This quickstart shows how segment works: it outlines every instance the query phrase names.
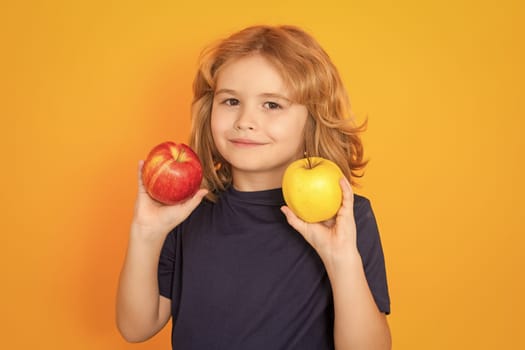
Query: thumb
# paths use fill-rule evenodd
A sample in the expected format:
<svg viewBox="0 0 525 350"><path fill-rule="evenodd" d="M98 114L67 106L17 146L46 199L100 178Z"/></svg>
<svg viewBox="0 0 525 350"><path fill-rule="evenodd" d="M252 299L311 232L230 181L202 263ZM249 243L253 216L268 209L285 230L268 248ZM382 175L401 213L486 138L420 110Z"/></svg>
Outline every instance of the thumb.
<svg viewBox="0 0 525 350"><path fill-rule="evenodd" d="M307 223L299 218L290 208L286 206L283 206L280 208L286 218L288 223L306 239L308 240L306 236L307 230Z"/></svg>
<svg viewBox="0 0 525 350"><path fill-rule="evenodd" d="M207 195L208 191L207 189L199 189L193 196L184 202L173 206L167 206L171 209L178 213L177 217L180 222L186 219L193 211L199 204L206 195Z"/></svg>
<svg viewBox="0 0 525 350"><path fill-rule="evenodd" d="M202 200L208 193L208 189L201 188L192 197L186 201L183 205L188 205L191 209L192 210L196 208Z"/></svg>

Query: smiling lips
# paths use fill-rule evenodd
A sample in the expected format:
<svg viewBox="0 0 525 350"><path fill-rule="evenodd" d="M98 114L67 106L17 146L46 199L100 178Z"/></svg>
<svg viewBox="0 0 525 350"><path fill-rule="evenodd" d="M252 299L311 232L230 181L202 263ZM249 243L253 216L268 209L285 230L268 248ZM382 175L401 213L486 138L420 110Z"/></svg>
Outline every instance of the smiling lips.
<svg viewBox="0 0 525 350"><path fill-rule="evenodd" d="M243 139L238 138L234 139L230 139L229 141L234 145L238 147L252 147L261 146L265 144L265 143L258 142L248 139Z"/></svg>

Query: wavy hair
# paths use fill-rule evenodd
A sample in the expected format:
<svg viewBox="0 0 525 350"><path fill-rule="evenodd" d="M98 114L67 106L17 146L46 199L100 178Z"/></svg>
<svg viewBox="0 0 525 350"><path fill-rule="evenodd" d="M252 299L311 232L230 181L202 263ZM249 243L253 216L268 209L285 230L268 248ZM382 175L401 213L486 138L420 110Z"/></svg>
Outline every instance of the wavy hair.
<svg viewBox="0 0 525 350"><path fill-rule="evenodd" d="M293 102L307 106L308 116L304 131L305 155L322 157L334 161L353 185L356 185L355 178L360 177L368 161L363 159L363 146L359 135L366 129L366 122L357 126L351 113L348 95L337 69L326 52L313 37L298 27L286 25L280 26L257 25L249 27L211 45L201 53L197 72L193 82L192 123L190 144L203 162L203 186L210 190L209 198L213 200L218 192L222 191L232 183L231 167L223 159L215 146L211 131L210 120L215 87L218 75L224 65L232 60L254 54L259 54L270 62L280 73L290 90Z"/></svg>

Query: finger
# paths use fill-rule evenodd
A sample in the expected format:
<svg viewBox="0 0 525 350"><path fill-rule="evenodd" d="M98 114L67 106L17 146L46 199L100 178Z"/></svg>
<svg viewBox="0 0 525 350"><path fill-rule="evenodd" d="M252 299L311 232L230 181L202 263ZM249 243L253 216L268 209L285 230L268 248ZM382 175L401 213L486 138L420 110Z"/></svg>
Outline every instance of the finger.
<svg viewBox="0 0 525 350"><path fill-rule="evenodd" d="M347 199L351 200L353 204L353 194L354 196L353 190L349 181L346 177L342 177L340 181L340 184L343 191L343 197L344 199L345 195L348 197Z"/></svg>
<svg viewBox="0 0 525 350"><path fill-rule="evenodd" d="M342 199L342 204L337 214L337 221L340 218L353 219L353 208L354 196L352 188L349 182L345 177L340 178L340 184L342 191L343 198Z"/></svg>
<svg viewBox="0 0 525 350"><path fill-rule="evenodd" d="M146 192L145 187L143 182L142 173L144 162L144 160L139 160L138 162L137 171L138 189L139 193L144 193Z"/></svg>
<svg viewBox="0 0 525 350"><path fill-rule="evenodd" d="M343 198L342 201L342 206L347 208L344 209L353 209L354 195L353 190L349 182L346 178L347 177L344 177L340 179L340 184L342 191Z"/></svg>

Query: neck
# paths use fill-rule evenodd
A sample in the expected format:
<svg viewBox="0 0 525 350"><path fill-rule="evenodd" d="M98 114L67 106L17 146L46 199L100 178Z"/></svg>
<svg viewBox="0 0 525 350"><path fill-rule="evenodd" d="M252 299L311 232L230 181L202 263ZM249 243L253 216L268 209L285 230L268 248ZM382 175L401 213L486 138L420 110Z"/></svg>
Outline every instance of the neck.
<svg viewBox="0 0 525 350"><path fill-rule="evenodd" d="M236 190L245 192L260 191L281 188L282 184L282 176L275 176L275 173L267 174L258 172L256 173L245 173L247 172L239 173L233 172L233 186Z"/></svg>

